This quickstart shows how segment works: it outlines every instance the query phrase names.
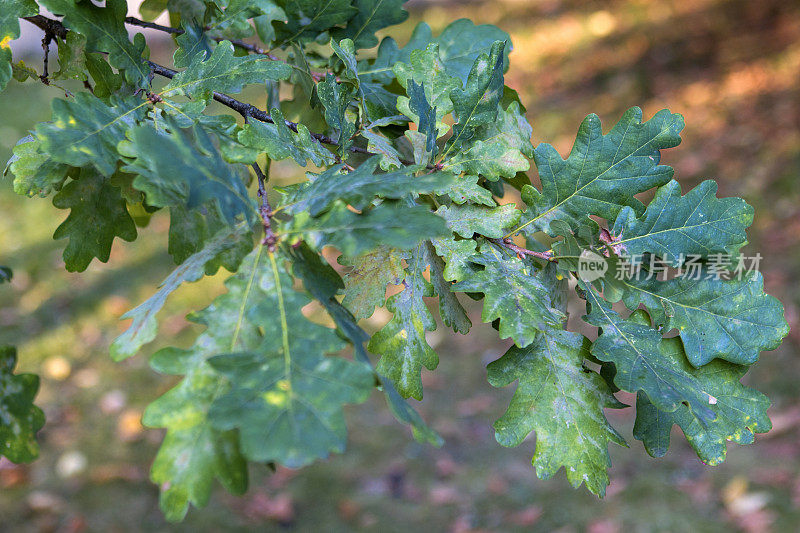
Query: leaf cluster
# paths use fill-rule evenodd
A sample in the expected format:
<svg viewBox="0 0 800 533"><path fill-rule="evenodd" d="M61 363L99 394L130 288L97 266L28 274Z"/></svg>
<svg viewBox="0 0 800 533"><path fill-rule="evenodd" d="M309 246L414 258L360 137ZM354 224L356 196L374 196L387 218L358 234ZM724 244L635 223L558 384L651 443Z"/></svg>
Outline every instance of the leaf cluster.
<svg viewBox="0 0 800 533"><path fill-rule="evenodd" d="M494 424L498 443L515 447L535 433L533 463L538 476L548 478L564 467L568 481L602 496L608 483L609 443L628 446L605 416L605 409L625 407L614 395L621 390L637 395L635 436L654 457L666 454L672 425L679 425L702 461L713 465L724 460L727 440L746 445L770 427L767 397L739 382L762 351L775 349L788 332L781 303L765 293L757 271L731 280L710 276L715 255L740 255L754 211L741 199L716 197L716 184L709 180L684 194L660 154L680 143L684 117L664 109L645 121L641 109L632 107L605 133L596 114L581 123L571 153L564 159L551 144L531 144L532 130L516 92L504 83L512 40L499 28L458 19L437 34L420 22L405 45L375 34L408 18L400 0L251 0L145 1L141 19L126 18L126 2L107 0L104 5L69 0L6 0L0 20L0 85L40 81L37 72L14 60L5 43L17 37L22 17L41 28L58 49L58 71L42 74L42 81L84 84L52 102L52 116L18 143L6 168L19 195L52 197L54 207L70 211L53 238L68 240L63 255L67 271L84 271L94 259L108 261L112 247L135 240L158 211L170 219L168 250L177 266L150 298L124 315L133 323L110 347L116 361L131 357L158 335L158 314L174 289L225 268L231 272L224 293L188 319L204 328L190 348L163 348L150 358L154 371L182 378L144 412L144 425L167 430L150 475L161 488L161 506L169 519L181 520L190 505L205 506L215 479L235 494L247 490L248 463L299 467L345 449L344 406L362 402L378 387L398 421L409 425L416 439L439 446L442 442L407 400L423 398L422 375L440 362L429 334L441 326L466 335L473 326L463 302L479 301L481 317L514 345L486 369L494 387L518 384L507 410ZM0 353L0 451L14 461L31 459L42 414L30 402L37 385L31 376L13 376L14 352ZM583 280L576 272L586 252L613 265L629 256L661 259L678 268L689 254L699 258L701 278ZM129 37L129 27L148 27L172 34L175 46L172 68L152 62L143 33ZM270 163L286 159L306 169L304 180L271 184ZM384 306L392 319L370 334L358 323ZM570 318L566 302L577 297L585 301L585 315ZM231 96L246 90L268 103L263 109ZM149 22L167 10L171 27ZM577 332L597 327L594 340ZM541 186L530 181L531 161ZM58 17L38 15L41 6Z"/></svg>

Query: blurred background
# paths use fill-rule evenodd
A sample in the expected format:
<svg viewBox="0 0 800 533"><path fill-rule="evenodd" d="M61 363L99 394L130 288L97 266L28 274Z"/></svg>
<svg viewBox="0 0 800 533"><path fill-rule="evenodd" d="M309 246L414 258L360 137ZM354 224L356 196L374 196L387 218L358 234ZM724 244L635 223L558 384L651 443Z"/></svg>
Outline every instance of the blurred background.
<svg viewBox="0 0 800 533"><path fill-rule="evenodd" d="M156 342L122 365L110 362L107 345L126 327L117 317L148 296L174 266L166 253L167 218L156 215L134 244L116 242L108 265L94 262L84 275L66 274L60 256L64 243L52 241L52 233L66 216L45 200L14 196L9 178L0 181L0 263L14 268L12 286L0 286L0 342L18 345L22 369L43 375L37 403L47 412L47 424L41 432L41 458L29 466L15 466L0 458L0 531L350 531L593 531L796 531L800 518L800 330L798 326L800 245L800 2L775 0L620 0L614 1L504 0L487 2L409 1L410 20L391 32L402 43L418 20L426 20L437 32L457 17L495 24L511 34L514 46L506 82L520 92L534 130L534 143L549 141L566 156L582 117L597 112L608 129L629 106L641 105L647 118L664 106L687 117L682 146L663 153L686 191L707 177L719 180L719 196L742 196L757 209L746 253L760 252L767 291L783 300L792 332L779 350L765 353L746 380L771 396L774 429L746 448L730 444L726 463L713 468L701 464L677 429L667 457L652 460L632 437L632 409L607 413L632 449L612 448L611 486L604 501L568 485L561 471L552 481L538 481L530 463L534 438L511 450L495 444L491 424L504 411L514 387L495 391L486 383L484 366L507 348L473 308L475 326L469 337L453 336L441 328L430 339L442 358L436 373L424 372L425 397L420 412L447 441L441 449L420 445L391 416L378 392L368 403L347 409L350 437L347 453L299 471L252 469L251 490L240 499L218 490L205 510L192 509L183 525L166 525L157 506L157 489L146 477L162 434L139 425L144 406L173 383L149 370L146 358L160 345ZM49 101L61 95L56 88L12 82L0 101L0 160L6 161L15 142L35 123L50 118ZM189 343L196 330L183 319L187 311L205 306L221 289L222 275L179 289L162 313L161 337L181 346ZM40 34L25 26L25 36L11 46L29 63L41 68ZM160 34L147 33L155 57L167 61L171 45ZM367 326L378 328L389 316L378 312ZM281 167L283 180L299 171ZM138 2L128 2L134 15Z"/></svg>

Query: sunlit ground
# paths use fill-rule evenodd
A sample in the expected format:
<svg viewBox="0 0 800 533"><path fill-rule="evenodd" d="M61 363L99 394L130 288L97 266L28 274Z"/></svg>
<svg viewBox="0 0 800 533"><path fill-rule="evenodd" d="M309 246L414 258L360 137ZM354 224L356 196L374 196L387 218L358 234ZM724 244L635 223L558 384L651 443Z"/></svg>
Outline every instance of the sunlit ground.
<svg viewBox="0 0 800 533"><path fill-rule="evenodd" d="M632 449L612 448L611 486L605 501L571 488L560 473L551 481L538 481L530 464L535 439L511 450L495 444L491 424L503 411L513 389L494 390L485 381L485 365L505 349L489 326L477 324L468 337L455 338L441 330L432 336L442 360L438 371L424 374L426 396L420 410L447 441L441 450L419 445L390 416L377 392L369 403L348 410L351 439L347 453L299 471L253 469L252 490L243 498L229 497L221 489L206 510L192 510L183 526L166 526L157 508L157 489L146 479L161 433L140 427L141 410L171 382L149 370L145 361L158 342L124 364L113 364L106 355L109 343L123 328L117 317L147 296L173 266L165 251L167 220L157 215L135 243L117 243L107 266L96 262L81 276L64 273L60 255L63 244L50 238L67 212L58 212L46 201L13 196L8 179L0 182L0 263L12 266L16 274L11 287L0 287L0 342L18 345L23 369L43 374L39 401L47 413L40 460L24 468L0 461L0 530L110 531L171 530L203 531L269 529L281 530L480 531L530 530L593 531L795 531L800 515L800 486L798 321L800 258L800 5L783 1L738 2L705 0L585 2L507 0L499 2L416 5L412 20L396 32L401 40L421 18L438 30L460 16L495 24L512 33L514 45L507 82L521 93L534 129L534 142L549 141L566 155L582 117L595 111L609 127L628 106L640 105L648 116L665 106L687 117L683 145L664 154L686 190L706 177L720 180L720 195L741 195L757 209L748 252L761 251L768 292L783 299L793 331L780 350L764 354L748 381L771 396L774 430L747 448L730 445L727 462L713 469L700 463L677 432L668 456L652 460L631 436L632 410L607 413L629 440ZM0 100L0 159L5 161L13 145L34 122L49 118L47 103L57 89L13 83ZM166 305L161 334L176 344L188 344L193 330L182 317L189 310L201 308L220 291L221 276L182 288ZM387 315L378 313L367 327L379 327ZM283 166L280 174L289 179L293 171Z"/></svg>

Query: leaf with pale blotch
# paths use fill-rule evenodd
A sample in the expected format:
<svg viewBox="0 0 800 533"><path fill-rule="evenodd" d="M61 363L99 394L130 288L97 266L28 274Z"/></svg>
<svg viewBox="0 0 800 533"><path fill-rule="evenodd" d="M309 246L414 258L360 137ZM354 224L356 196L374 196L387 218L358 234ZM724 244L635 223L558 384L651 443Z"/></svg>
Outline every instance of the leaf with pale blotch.
<svg viewBox="0 0 800 533"><path fill-rule="evenodd" d="M582 335L558 329L547 329L531 344L524 348L513 346L499 359L489 364L487 368L489 382L496 387L504 387L515 381L519 382L506 412L494 425L497 442L505 446L519 446L531 431L536 432L536 445L533 463L540 478L549 479L563 466L570 483L576 488L583 483L595 494L603 496L609 482L607 470L612 464L607 450L610 442L627 447L624 440L606 419L602 409L624 407L614 397L599 374L582 367L590 342Z"/></svg>
<svg viewBox="0 0 800 533"><path fill-rule="evenodd" d="M354 170L344 174L341 165L334 166L322 173L303 189L296 199L297 204L292 209L306 211L313 216L317 216L339 201L345 202L359 210L366 208L377 197L400 199L412 194L423 194L446 188L457 179L454 175L445 173L430 173L415 177L413 172L419 169L412 167L405 167L399 170L383 174L375 173L380 157L374 156L364 162Z"/></svg>
<svg viewBox="0 0 800 533"><path fill-rule="evenodd" d="M299 166L306 166L308 161L317 166L324 166L334 164L334 155L318 141L312 137L307 127L302 124L297 124L297 132L291 131L286 124L282 113L276 108L272 108L271 113L274 124L252 121L245 125L238 135L239 142L246 146L256 149L267 154L269 158L276 161L292 157Z"/></svg>
<svg viewBox="0 0 800 533"><path fill-rule="evenodd" d="M526 171L531 167L527 159L533 157L534 151L531 141L532 129L525 117L518 102L512 102L506 110L499 108L497 120L479 129L468 148L460 151L445 163L443 169L456 173L478 174L490 180L495 181L501 178L514 178L518 173Z"/></svg>
<svg viewBox="0 0 800 533"><path fill-rule="evenodd" d="M230 223L240 216L252 221L255 213L254 201L249 197L245 184L234 168L225 162L204 129L197 126L185 130L172 123L171 133L164 133L149 125L142 125L131 130L129 134L130 142L119 147L131 161L124 169L129 172L138 174L134 181L134 186L146 194L148 205L160 207L183 206L192 210L213 201L221 216Z"/></svg>
<svg viewBox="0 0 800 533"><path fill-rule="evenodd" d="M342 281L337 272L330 267L320 256L303 244L290 249L293 273L301 279L305 288L324 306L340 331L353 345L356 359L371 367L371 361L364 347L371 337L357 325L355 317L335 298L335 294L342 288ZM412 408L398 393L391 380L379 373L374 372L386 397L387 405L398 420L410 426L416 441L431 444L438 447L442 445L442 438L426 424L417 411Z"/></svg>
<svg viewBox="0 0 800 533"><path fill-rule="evenodd" d="M399 284L404 272L402 261L405 255L401 251L384 246L379 246L373 250L353 258L341 256L339 262L344 265L352 267L344 277L344 289L345 295L342 303L358 320L370 317L374 312L375 307L382 307L385 302L386 288L388 284Z"/></svg>
<svg viewBox="0 0 800 533"><path fill-rule="evenodd" d="M345 157L352 142L352 138L356 131L356 124L348 115L347 111L355 95L355 87L351 85L337 82L336 77L330 74L325 79L317 84L317 94L325 109L325 120L329 126L338 132L335 138L339 146L337 151L341 157Z"/></svg>
<svg viewBox="0 0 800 533"><path fill-rule="evenodd" d="M393 313L393 318L381 329L373 335L368 345L368 350L381 356L377 368L378 372L390 378L400 394L405 398L412 397L420 401L423 397L421 377L422 366L433 371L438 365L438 356L430 346L425 338L426 332L436 330L436 323L423 298L434 296L433 287L425 278L423 274L426 266L423 243L412 250L404 277L402 281L403 290L387 300L387 310Z"/></svg>
<svg viewBox="0 0 800 533"><path fill-rule="evenodd" d="M486 126L496 121L504 86L503 75L504 42L496 42L492 46L490 55L481 54L475 61L470 72L465 88L457 88L450 92L450 97L453 103L453 114L456 121L452 135L448 141L443 156L443 160L454 150L463 149L468 142L473 138L481 127Z"/></svg>
<svg viewBox="0 0 800 533"><path fill-rule="evenodd" d="M603 135L599 117L593 114L588 116L580 126L575 143L568 158L563 160L553 146L543 143L536 148L534 158L542 184L542 192L529 185L522 188L522 199L529 206L518 229L530 235L538 231L551 232L550 223L558 219L566 220L574 228L587 223L589 215L595 215L612 222L626 205L639 215L645 208L635 195L668 182L674 173L671 167L659 164L660 150L677 146L681 140L679 134L684 125L683 116L664 110L660 111L651 119L642 123L642 110L636 107L628 110L608 134Z"/></svg>
<svg viewBox="0 0 800 533"><path fill-rule="evenodd" d="M753 208L740 198L716 198L717 184L711 180L704 181L682 197L680 184L672 180L657 191L642 217L637 219L633 209L627 206L620 211L612 230L616 237L613 244L618 253L635 256L647 253L657 254L675 266L680 266L687 256L696 256L706 258L713 254L725 254L736 255L741 247L747 243L746 229L753 221Z"/></svg>
<svg viewBox="0 0 800 533"><path fill-rule="evenodd" d="M323 2L316 0L295 0L282 5L286 15L286 22L278 22L273 24L275 28L276 40L282 45L292 42L303 42L313 40L325 32L341 24L346 23L358 13L358 9L352 5L352 0L327 0Z"/></svg>
<svg viewBox="0 0 800 533"><path fill-rule="evenodd" d="M249 286L252 293L241 316L248 328L254 328L259 334L252 344L243 338L241 347L233 343L228 350L209 359L208 363L228 380L227 391L214 400L208 415L212 425L219 430L238 429L240 436L242 452L249 460L263 462L275 461L291 468L297 468L335 452L343 452L346 440L346 427L342 409L345 404L363 402L373 387L372 371L362 363L324 355L342 349L342 343L333 330L310 322L303 316L302 308L310 302L310 298L292 289L292 280L282 265L286 257L276 257L260 247L245 263L255 258Z"/></svg>
<svg viewBox="0 0 800 533"><path fill-rule="evenodd" d="M338 39L349 38L353 40L356 48L371 48L377 45L378 41L375 32L387 27L403 23L408 17L408 12L401 8L405 0L354 0L353 5L357 10L356 14L349 20L343 29L333 29L333 38Z"/></svg>
<svg viewBox="0 0 800 533"><path fill-rule="evenodd" d="M461 84L458 79L448 74L439 54L439 45L433 42L424 49L411 52L409 63L398 62L394 65L393 70L398 81L407 92L408 96L400 96L397 100L397 109L420 125L419 130L427 135L431 128L425 127L431 123L431 119L423 109L432 108L435 115L436 130L433 138L446 134L450 127L442 119L454 110L450 94L454 90L461 89ZM424 90L423 97L417 94L420 84ZM423 101L428 105L421 105Z"/></svg>
<svg viewBox="0 0 800 533"><path fill-rule="evenodd" d="M135 86L145 88L149 85L150 70L143 56L147 48L144 35L138 32L131 43L124 22L128 8L126 0L106 0L104 7L99 7L89 2L76 2L72 0L40 0L40 4L52 12L64 16L62 22L67 28L75 30L87 37L87 50L93 52L104 52L108 54L111 65L124 71L126 79Z"/></svg>
<svg viewBox="0 0 800 533"><path fill-rule="evenodd" d="M684 370L696 376L714 398L709 407L716 414L716 418L704 426L691 413L684 404L673 412L665 412L656 408L642 392L637 395L636 418L633 437L642 441L649 454L655 457L664 456L669 448L671 427L676 424L682 429L689 443L704 463L714 466L723 462L726 456L726 440L742 445L753 444L756 433L765 433L773 427L766 412L771 403L765 395L740 383L748 368L722 361L714 361L698 369L684 363ZM665 351L672 352L674 359L682 361L686 359L681 341L676 338L664 339ZM643 311L637 310L631 318L649 326L649 320Z"/></svg>
<svg viewBox="0 0 800 533"><path fill-rule="evenodd" d="M327 348L339 348L341 344L330 330L306 321L300 310L309 300L292 289L292 281L283 269L284 258L275 258L260 245L246 258L237 274L226 281L227 291L204 310L189 316L191 320L206 327L189 350L167 348L156 353L151 363L158 372L169 374L183 374L185 378L147 408L142 421L149 427L167 427L167 434L152 469L152 480L162 485L161 506L170 519L181 519L190 503L202 507L208 500L214 476L232 492L243 492L247 484L246 464L239 447L252 459L263 456L265 446L273 446L283 451L268 459L284 460L292 465L340 448L342 441L339 429L315 426L312 433L287 434L281 431L282 426L252 425L237 432L221 430L217 426L237 425L239 419L227 417L221 420L209 413L223 411L232 396L248 390L249 380L260 369L257 365L241 379L233 379L242 367L226 365L225 354L245 354L266 359L278 358L279 363L268 367L283 370L288 362L290 378L309 369L307 363L315 361L314 369L333 360L322 353L306 352L315 342ZM236 412L239 418L265 416L277 406L263 401L269 398L293 396L284 405L297 406L296 414L310 414L299 401L305 401L328 413L335 402L318 405L319 395L303 386L304 373L294 388L285 386L286 380L272 380L273 395L262 394L259 398L263 403L254 402ZM359 398L365 397L372 385L370 372L344 360L339 360L357 369L348 371L350 376L358 376ZM314 415L289 420L285 409L281 417L288 424L314 424ZM227 377L217 373L206 361L220 355L216 365L227 372ZM334 425L339 423L335 413L327 421ZM270 386L268 381L262 379L257 386ZM331 363L329 370L343 370Z"/></svg>
<svg viewBox="0 0 800 533"><path fill-rule="evenodd" d="M177 74L159 94L163 97L172 97L183 95L208 102L212 99L214 91L218 92L233 93L240 92L245 85L270 81L276 81L288 79L292 71L291 67L285 63L260 55L234 56L233 47L229 41L222 41L213 51L209 58L202 60L206 53L202 48L192 57L186 70Z"/></svg>
<svg viewBox="0 0 800 533"><path fill-rule="evenodd" d="M53 79L76 79L82 81L87 81L86 68L86 60L85 49L87 40L85 36L75 32L69 32L66 36L65 40L58 40L58 56L59 70L52 74Z"/></svg>
<svg viewBox="0 0 800 533"><path fill-rule="evenodd" d="M331 209L317 218L311 217L304 213L297 214L287 228L279 232L293 239L300 238L319 250L328 245L338 248L345 256L356 256L382 245L402 249L411 249L423 240L445 235L448 231L445 221L424 207L389 202L385 202L361 214L350 211L342 201L332 204Z"/></svg>
<svg viewBox="0 0 800 533"><path fill-rule="evenodd" d="M462 237L471 238L475 233L491 238L499 238L505 235L508 228L512 226L519 220L521 213L513 203L495 207L490 207L468 203L463 205L442 206L435 212L447 221L448 227L455 233Z"/></svg>
<svg viewBox="0 0 800 533"><path fill-rule="evenodd" d="M446 190L438 191L442 194L447 194L454 203L459 204L471 203L491 207L497 206L491 192L478 184L480 177L475 175L468 176L459 177L455 183Z"/></svg>
<svg viewBox="0 0 800 533"><path fill-rule="evenodd" d="M162 308L170 294L184 284L196 281L204 276L206 264L213 260L224 251L234 246L241 235L246 232L245 228L239 226L235 228L224 228L206 242L203 248L189 257L160 284L157 292L140 305L122 315L121 319L133 319L128 329L115 339L110 346L111 357L116 361L121 361L136 354L141 347L154 339L158 329L156 316Z"/></svg>
<svg viewBox="0 0 800 533"><path fill-rule="evenodd" d="M115 237L128 241L136 240L137 232L133 220L129 214L119 188L111 184L110 180L88 166L81 170L78 180L69 182L53 199L53 205L60 209L71 209L70 213L66 220L56 229L53 239L69 238L69 241L63 253L66 269L71 272L85 270L94 257L98 258L101 262L107 262L110 256L111 247Z"/></svg>
<svg viewBox="0 0 800 533"><path fill-rule="evenodd" d="M17 361L17 352L13 346L0 346L0 457L4 456L13 463L31 462L39 455L39 446L34 435L44 426L45 416L41 409L34 405L33 401L39 387L39 377L34 374L14 374Z"/></svg>
<svg viewBox="0 0 800 533"><path fill-rule="evenodd" d="M34 135L40 142L40 150L50 156L53 161L73 166L82 166L92 164L103 174L110 176L115 172L119 158L116 145L124 139L127 131L143 118L146 111L145 104L137 99L129 97L125 99L112 98L110 105L90 93L81 92L68 99L54 99L52 103L53 115L51 122L44 122L37 125Z"/></svg>
<svg viewBox="0 0 800 533"><path fill-rule="evenodd" d="M65 164L54 161L49 155L41 151L41 141L29 135L17 142L13 149L13 155L7 164L6 172L10 171L14 175L13 186L15 193L22 195L45 197L61 188L67 179L77 175L78 169Z"/></svg>
<svg viewBox="0 0 800 533"><path fill-rule="evenodd" d="M582 285L590 313L582 318L590 324L602 328L602 333L592 345L591 354L600 361L614 363L616 371L613 382L621 389L633 393L643 391L660 410L672 412L685 403L697 419L705 426L717 416L710 407L714 398L705 388L705 384L686 369L685 361L676 358L675 353L665 344L659 331L634 319L624 319L611 309L610 304L598 296L594 288Z"/></svg>
<svg viewBox="0 0 800 533"><path fill-rule="evenodd" d="M641 305L648 309L655 324L666 331L677 329L686 349L686 355L693 366L700 367L717 358L740 364L751 364L757 361L760 352L777 348L789 331L781 301L763 292L763 279L760 273L755 271L745 273L741 279L726 280L710 278L704 270L698 276L686 275L663 281L655 279L634 278L616 281L623 290L623 300L629 309L636 309Z"/></svg>
<svg viewBox="0 0 800 533"><path fill-rule="evenodd" d="M443 270L443 278L448 281L460 281L474 274L480 270L480 266L470 260L477 255L477 244L476 240L470 239L457 240L452 236L434 239L432 241L438 255L442 257L445 263L445 267Z"/></svg>
<svg viewBox="0 0 800 533"><path fill-rule="evenodd" d="M559 327L564 316L551 305L548 288L543 284L532 264L487 243L481 244L480 253L467 260L479 266L474 271L464 270L457 273L464 275L451 289L460 292L484 293L483 309L481 317L483 322L499 321L498 328L500 339L512 338L517 346L524 347L530 344L544 329L551 327Z"/></svg>

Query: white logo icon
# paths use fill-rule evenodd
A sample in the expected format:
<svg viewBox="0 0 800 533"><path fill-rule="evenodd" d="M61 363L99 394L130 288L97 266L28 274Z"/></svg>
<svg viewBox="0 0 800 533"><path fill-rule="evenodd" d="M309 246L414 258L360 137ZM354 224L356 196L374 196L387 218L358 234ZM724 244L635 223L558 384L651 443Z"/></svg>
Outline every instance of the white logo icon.
<svg viewBox="0 0 800 533"><path fill-rule="evenodd" d="M606 260L601 256L589 250L584 250L579 257L578 270L578 275L580 279L586 282L592 282L602 277L608 271L608 265Z"/></svg>

